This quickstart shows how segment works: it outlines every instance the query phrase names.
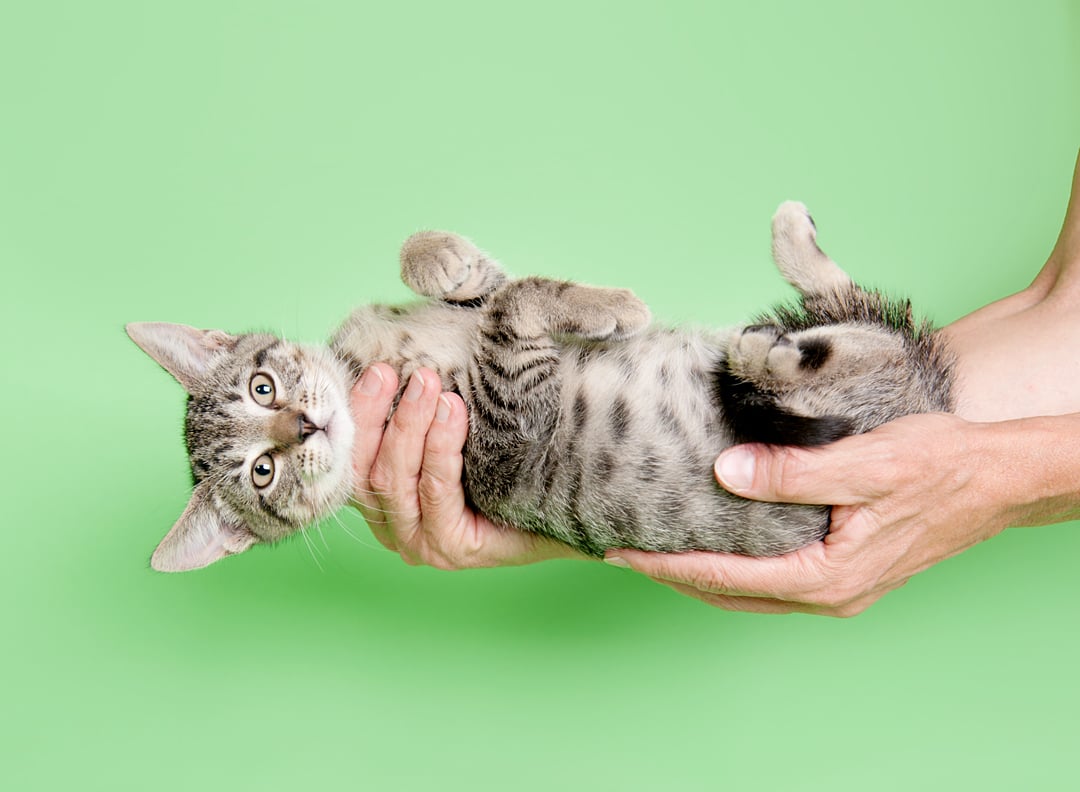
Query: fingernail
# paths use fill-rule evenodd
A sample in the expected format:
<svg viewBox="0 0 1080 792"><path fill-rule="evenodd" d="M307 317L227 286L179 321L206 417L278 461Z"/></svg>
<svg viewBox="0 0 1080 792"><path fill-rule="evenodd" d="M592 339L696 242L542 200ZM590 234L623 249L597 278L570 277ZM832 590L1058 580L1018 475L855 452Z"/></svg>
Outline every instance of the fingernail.
<svg viewBox="0 0 1080 792"><path fill-rule="evenodd" d="M377 367L372 366L367 369L362 376L359 385L360 392L366 395L371 396L378 394L381 389L383 382L383 376Z"/></svg>
<svg viewBox="0 0 1080 792"><path fill-rule="evenodd" d="M440 396L437 405L435 416L436 422L445 423L448 419L451 412L451 405L445 394Z"/></svg>
<svg viewBox="0 0 1080 792"><path fill-rule="evenodd" d="M716 475L722 485L730 491L737 492L750 489L753 483L755 471L755 459L753 453L747 450L736 448L722 453L715 464Z"/></svg>
<svg viewBox="0 0 1080 792"><path fill-rule="evenodd" d="M604 559L605 563L614 566L622 568L629 568L630 564L622 557L615 555L607 555Z"/></svg>
<svg viewBox="0 0 1080 792"><path fill-rule="evenodd" d="M404 394L404 399L410 402L414 402L418 400L422 394L425 386L424 380L419 371L413 373Z"/></svg>

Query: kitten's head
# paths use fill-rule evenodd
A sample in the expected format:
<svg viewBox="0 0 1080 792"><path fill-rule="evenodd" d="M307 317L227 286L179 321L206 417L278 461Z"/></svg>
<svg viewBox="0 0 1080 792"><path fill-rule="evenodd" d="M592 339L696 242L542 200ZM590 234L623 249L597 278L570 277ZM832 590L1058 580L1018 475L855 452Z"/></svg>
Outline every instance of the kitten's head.
<svg viewBox="0 0 1080 792"><path fill-rule="evenodd" d="M233 336L223 332L165 323L132 323L126 327L129 337L181 383L189 395L185 432L195 486L188 507L154 552L150 565L158 571L183 571L199 568L258 543L277 541L345 504L351 489L351 449L354 431L348 403L349 380L345 367L325 348L302 346L262 334Z"/></svg>

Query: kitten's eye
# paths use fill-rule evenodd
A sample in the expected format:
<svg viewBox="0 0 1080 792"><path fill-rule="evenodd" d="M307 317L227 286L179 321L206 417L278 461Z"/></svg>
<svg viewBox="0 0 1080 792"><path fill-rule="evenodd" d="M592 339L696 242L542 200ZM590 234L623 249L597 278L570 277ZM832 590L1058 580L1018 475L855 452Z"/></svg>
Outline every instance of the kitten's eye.
<svg viewBox="0 0 1080 792"><path fill-rule="evenodd" d="M275 466L273 458L269 454L265 454L257 458L251 470L252 481L256 488L262 489L268 486L274 479Z"/></svg>
<svg viewBox="0 0 1080 792"><path fill-rule="evenodd" d="M250 382L249 389L252 397L258 405L267 407L272 406L275 400L276 394L276 390L273 380L267 375L263 373L256 373L252 378Z"/></svg>

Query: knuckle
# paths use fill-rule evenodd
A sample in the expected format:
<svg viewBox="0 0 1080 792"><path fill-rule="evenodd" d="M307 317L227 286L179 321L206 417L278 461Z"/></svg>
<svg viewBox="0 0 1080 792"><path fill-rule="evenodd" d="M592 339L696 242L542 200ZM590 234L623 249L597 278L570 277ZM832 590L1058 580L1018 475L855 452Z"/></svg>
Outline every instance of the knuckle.
<svg viewBox="0 0 1080 792"><path fill-rule="evenodd" d="M868 608L870 603L855 602L836 607L832 610L831 615L837 618L846 619L852 618L860 614Z"/></svg>
<svg viewBox="0 0 1080 792"><path fill-rule="evenodd" d="M399 553L401 552L395 537L392 532L373 531L373 534L376 539L383 547L392 552Z"/></svg>
<svg viewBox="0 0 1080 792"><path fill-rule="evenodd" d="M430 507L434 506L436 507L446 502L451 494L451 487L444 481L437 476L427 475L422 475L418 483L418 493L421 503Z"/></svg>
<svg viewBox="0 0 1080 792"><path fill-rule="evenodd" d="M805 588L800 598L807 603L821 608L834 609L842 607L852 600L855 595L853 588L849 582L850 574L845 574L845 570L834 563L830 563L818 567L806 576L809 584Z"/></svg>
<svg viewBox="0 0 1080 792"><path fill-rule="evenodd" d="M369 480L372 490L380 494L386 494L390 492L394 484L394 478L391 474L386 465L376 461L371 470L369 476Z"/></svg>
<svg viewBox="0 0 1080 792"><path fill-rule="evenodd" d="M781 447L773 450L773 454L767 463L767 483L770 489L777 494L782 496L800 491L804 466L803 456L797 448Z"/></svg>
<svg viewBox="0 0 1080 792"><path fill-rule="evenodd" d="M457 571L463 567L459 564L455 563L453 559L438 555L432 557L427 561L428 565L441 571Z"/></svg>
<svg viewBox="0 0 1080 792"><path fill-rule="evenodd" d="M713 594L722 595L728 592L730 588L721 570L714 565L697 566L687 574L675 576L684 578L688 584L701 591Z"/></svg>
<svg viewBox="0 0 1080 792"><path fill-rule="evenodd" d="M815 592L811 598L815 605L828 609L832 614L840 616L853 615L862 611L857 608L857 604L864 596L865 592L858 587L831 576L824 587Z"/></svg>
<svg viewBox="0 0 1080 792"><path fill-rule="evenodd" d="M886 439L874 438L877 446L870 449L869 457L874 462L866 466L865 481L871 491L879 496L895 488L896 479L907 471L914 469L921 471L926 468L913 459L913 449Z"/></svg>
<svg viewBox="0 0 1080 792"><path fill-rule="evenodd" d="M442 571L453 571L462 568L451 553L447 553L439 546L430 544L425 541L414 553L416 562Z"/></svg>
<svg viewBox="0 0 1080 792"><path fill-rule="evenodd" d="M416 423L414 403L402 399L395 408L391 417L388 423L388 429L400 436L410 434L415 428Z"/></svg>
<svg viewBox="0 0 1080 792"><path fill-rule="evenodd" d="M426 413L433 402L429 393L422 392L413 402L402 398L395 409L390 421L393 431L404 437L426 435L430 420Z"/></svg>
<svg viewBox="0 0 1080 792"><path fill-rule="evenodd" d="M839 589L830 588L815 593L812 598L813 604L829 609L835 612L847 605L850 600L846 593Z"/></svg>

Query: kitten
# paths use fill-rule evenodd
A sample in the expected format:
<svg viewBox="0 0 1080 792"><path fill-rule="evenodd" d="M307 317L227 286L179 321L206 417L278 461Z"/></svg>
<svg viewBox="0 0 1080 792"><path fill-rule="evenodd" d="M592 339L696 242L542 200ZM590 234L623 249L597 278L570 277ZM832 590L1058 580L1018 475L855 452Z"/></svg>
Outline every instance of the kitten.
<svg viewBox="0 0 1080 792"><path fill-rule="evenodd" d="M195 488L190 503L151 557L155 570L193 570L262 542L278 541L347 503L352 482L350 459L354 428L348 408L350 387L369 363L385 360L406 378L420 365L439 371L444 388L461 394L470 412L463 481L470 504L499 523L551 536L595 557L616 546L668 552L711 550L763 556L787 553L823 537L829 524L827 507L752 502L733 496L715 484L711 465L721 449L740 442L816 445L865 431L907 413L951 410L951 358L927 324L915 325L909 305L858 287L816 244L816 229L802 204L783 203L773 220L773 256L783 275L801 294L799 306L778 308L754 324L726 331L677 330L651 325L648 308L630 292L538 278L509 280L497 263L459 235L426 231L408 238L400 253L404 283L431 300L405 306L364 306L355 311L334 335L329 348L302 346L260 334L238 335L161 323L128 324L129 336L179 381L189 395L185 430Z"/></svg>

